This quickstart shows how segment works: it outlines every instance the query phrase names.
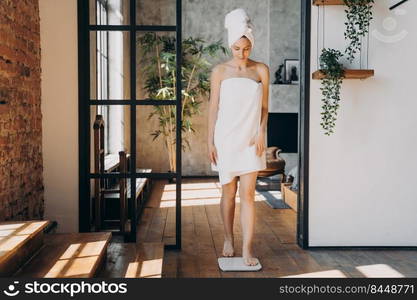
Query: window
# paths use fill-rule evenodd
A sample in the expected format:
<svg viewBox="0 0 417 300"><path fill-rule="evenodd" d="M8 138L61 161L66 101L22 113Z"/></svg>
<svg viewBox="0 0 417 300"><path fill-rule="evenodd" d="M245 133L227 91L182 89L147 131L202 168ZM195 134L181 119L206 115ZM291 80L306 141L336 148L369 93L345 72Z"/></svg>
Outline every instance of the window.
<svg viewBox="0 0 417 300"><path fill-rule="evenodd" d="M96 42L97 48L97 60L96 64L97 68L97 100L105 100L109 99L109 59L108 55L109 51L108 45L109 37L109 33L106 31L98 31L96 36L97 40ZM109 115L109 105L99 105L97 113L103 116L105 127L105 153L106 155L110 153L110 149L109 144L110 140L109 133L110 120ZM96 0L96 25L108 25L108 9L107 0Z"/></svg>

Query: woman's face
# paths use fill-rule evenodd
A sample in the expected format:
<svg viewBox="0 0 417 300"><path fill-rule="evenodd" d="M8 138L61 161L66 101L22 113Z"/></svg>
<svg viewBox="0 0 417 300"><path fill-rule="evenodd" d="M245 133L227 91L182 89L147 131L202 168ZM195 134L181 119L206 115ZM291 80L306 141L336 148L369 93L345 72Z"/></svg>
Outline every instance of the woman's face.
<svg viewBox="0 0 417 300"><path fill-rule="evenodd" d="M231 48L232 52L234 58L242 60L247 60L251 52L251 43L247 37L243 36L233 44Z"/></svg>

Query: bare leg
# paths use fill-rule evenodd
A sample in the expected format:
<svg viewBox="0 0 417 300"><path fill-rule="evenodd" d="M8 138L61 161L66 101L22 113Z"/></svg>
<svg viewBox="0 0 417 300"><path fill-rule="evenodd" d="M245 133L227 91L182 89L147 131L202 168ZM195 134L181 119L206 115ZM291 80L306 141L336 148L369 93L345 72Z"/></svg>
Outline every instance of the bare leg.
<svg viewBox="0 0 417 300"><path fill-rule="evenodd" d="M258 171L249 173L240 176L240 182L239 191L241 211L241 222L243 237L243 244L242 253L243 259L246 265L254 265L258 264L252 254L252 245L254 232L255 216L255 208L254 203L256 180Z"/></svg>
<svg viewBox="0 0 417 300"><path fill-rule="evenodd" d="M233 225L234 220L235 206L235 198L237 190L237 177L234 177L232 182L222 185L222 195L220 204L221 214L223 222L224 228L224 241L223 256L229 257L234 255Z"/></svg>

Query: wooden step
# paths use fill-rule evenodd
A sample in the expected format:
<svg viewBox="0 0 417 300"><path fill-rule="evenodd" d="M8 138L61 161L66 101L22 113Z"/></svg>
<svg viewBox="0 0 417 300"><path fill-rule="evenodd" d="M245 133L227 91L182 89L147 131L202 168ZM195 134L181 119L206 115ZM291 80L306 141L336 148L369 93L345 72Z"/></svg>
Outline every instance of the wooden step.
<svg viewBox="0 0 417 300"><path fill-rule="evenodd" d="M112 233L94 232L92 233L66 233L52 234L45 237L44 246L35 257L18 271L14 276L17 277L43 278L91 278L97 275L105 263L107 254L107 247L111 239Z"/></svg>
<svg viewBox="0 0 417 300"><path fill-rule="evenodd" d="M13 274L28 260L40 249L43 243L44 235L43 230L49 225L50 221L44 221L35 220L31 221L18 221L0 222L0 277L7 277Z"/></svg>
<svg viewBox="0 0 417 300"><path fill-rule="evenodd" d="M164 243L158 242L145 242L137 244L129 243L113 243L109 246L108 253L108 260L102 273L99 274L100 277L109 278L162 278L162 272L164 252Z"/></svg>

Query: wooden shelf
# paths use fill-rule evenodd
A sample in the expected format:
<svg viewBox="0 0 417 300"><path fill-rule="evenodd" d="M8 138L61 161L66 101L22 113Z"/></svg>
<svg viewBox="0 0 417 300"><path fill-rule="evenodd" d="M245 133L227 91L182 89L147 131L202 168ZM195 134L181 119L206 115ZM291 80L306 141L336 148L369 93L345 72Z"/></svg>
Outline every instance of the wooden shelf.
<svg viewBox="0 0 417 300"><path fill-rule="evenodd" d="M347 79L365 79L374 76L374 70L370 69L345 69L345 74L344 78ZM324 73L320 70L316 70L312 75L312 79L319 80L325 78L325 77Z"/></svg>
<svg viewBox="0 0 417 300"><path fill-rule="evenodd" d="M319 6L326 5L345 5L344 1L342 0L313 0L313 5Z"/></svg>

